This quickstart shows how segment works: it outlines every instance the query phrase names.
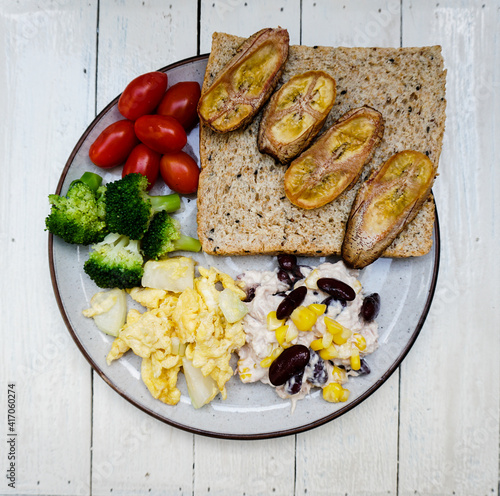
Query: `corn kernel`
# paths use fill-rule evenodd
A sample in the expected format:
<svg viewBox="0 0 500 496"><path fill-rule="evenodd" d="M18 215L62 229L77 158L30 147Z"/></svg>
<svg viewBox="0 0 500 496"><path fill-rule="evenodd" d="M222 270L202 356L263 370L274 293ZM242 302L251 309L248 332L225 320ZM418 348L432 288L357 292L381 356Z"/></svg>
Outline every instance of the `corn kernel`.
<svg viewBox="0 0 500 496"><path fill-rule="evenodd" d="M320 356L323 360L330 360L338 357L338 353L337 350L333 344L328 347L328 348L320 350L319 352Z"/></svg>
<svg viewBox="0 0 500 496"><path fill-rule="evenodd" d="M278 348L273 349L269 356L268 356L262 360L261 359L260 366L263 368L269 368L275 359L283 352L283 348L280 346L276 347Z"/></svg>
<svg viewBox="0 0 500 496"><path fill-rule="evenodd" d="M327 401L335 403L339 402L341 394L342 394L342 389L343 389L341 385L337 383L331 383L327 385L327 386L323 388L323 398Z"/></svg>
<svg viewBox="0 0 500 496"><path fill-rule="evenodd" d="M332 376L334 380L340 383L344 383L347 379L345 370L340 368L341 367L333 366Z"/></svg>
<svg viewBox="0 0 500 496"><path fill-rule="evenodd" d="M324 320L325 326L326 324L327 331L333 335L337 334L342 332L343 326L336 321L328 317L325 317Z"/></svg>
<svg viewBox="0 0 500 496"><path fill-rule="evenodd" d="M352 370L359 370L360 368L360 360L359 353L357 353L350 356L350 365Z"/></svg>
<svg viewBox="0 0 500 496"><path fill-rule="evenodd" d="M251 378L251 374L247 373L243 374L240 374L240 380L243 382L248 382Z"/></svg>
<svg viewBox="0 0 500 496"><path fill-rule="evenodd" d="M275 348L272 353L271 356L273 360L274 361L284 350L283 348L279 346L280 347Z"/></svg>
<svg viewBox="0 0 500 496"><path fill-rule="evenodd" d="M274 360L270 357L267 357L262 360L261 359L260 366L263 368L269 368L271 365L273 361Z"/></svg>
<svg viewBox="0 0 500 496"><path fill-rule="evenodd" d="M268 330L273 331L284 324L285 320L285 319L281 320L276 318L276 311L271 311L267 316L267 326Z"/></svg>
<svg viewBox="0 0 500 496"><path fill-rule="evenodd" d="M366 348L366 341L364 337L360 334L359 333L355 333L353 336L355 340L354 344L355 344L357 348L361 351L364 351Z"/></svg>
<svg viewBox="0 0 500 496"><path fill-rule="evenodd" d="M285 343L286 334L289 326L285 325L283 325L275 329L275 332L276 338L278 342L281 346Z"/></svg>
<svg viewBox="0 0 500 496"><path fill-rule="evenodd" d="M323 347L323 348L327 348L332 344L333 340L333 335L327 332L328 333L325 333L322 339Z"/></svg>
<svg viewBox="0 0 500 496"><path fill-rule="evenodd" d="M302 306L298 306L292 313L290 317L294 324L295 324L299 331L310 331L314 324L315 324L318 317L315 313L306 307Z"/></svg>
<svg viewBox="0 0 500 496"><path fill-rule="evenodd" d="M349 399L350 393L349 389L343 388L342 393L340 397L340 401L342 402L346 402Z"/></svg>
<svg viewBox="0 0 500 496"><path fill-rule="evenodd" d="M286 343L289 343L294 339L298 337L298 329L295 327L291 326L287 326L288 328L287 330L285 339Z"/></svg>
<svg viewBox="0 0 500 496"><path fill-rule="evenodd" d="M323 339L322 338L318 338L310 343L310 348L314 350L315 351L319 351L323 349L324 349L323 343Z"/></svg>
<svg viewBox="0 0 500 496"><path fill-rule="evenodd" d="M311 304L306 308L308 308L318 316L320 316L324 314L326 310L327 306L326 304Z"/></svg>
<svg viewBox="0 0 500 496"><path fill-rule="evenodd" d="M333 342L338 345L340 345L345 344L352 334L352 331L348 329L343 327L341 332L333 335Z"/></svg>
<svg viewBox="0 0 500 496"><path fill-rule="evenodd" d="M352 287L357 295L362 289L362 285L360 281L358 280L356 280L352 286Z"/></svg>
<svg viewBox="0 0 500 496"><path fill-rule="evenodd" d="M327 385L323 390L323 398L327 401L335 403L341 402L345 402L349 397L349 390L343 388L340 384L334 382Z"/></svg>

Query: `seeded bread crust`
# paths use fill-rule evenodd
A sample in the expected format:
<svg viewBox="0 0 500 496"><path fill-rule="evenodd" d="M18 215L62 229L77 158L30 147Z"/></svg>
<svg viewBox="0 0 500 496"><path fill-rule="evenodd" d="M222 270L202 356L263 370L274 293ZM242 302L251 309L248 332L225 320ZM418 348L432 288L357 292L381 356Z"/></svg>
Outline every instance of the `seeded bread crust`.
<svg viewBox="0 0 500 496"><path fill-rule="evenodd" d="M217 134L205 126L200 126L200 160L202 169L198 192L198 236L205 252L217 255L234 255L290 253L312 256L339 255L350 209L359 186L373 168L378 167L395 152L412 149L428 154L437 168L444 134L446 101L445 94L446 75L440 46L408 48L363 48L290 46L289 55L279 86L296 74L310 70L323 70L335 78L337 85L336 102L325 124L324 130L351 108L367 105L381 112L385 120L384 137L371 162L365 166L362 176L356 185L329 204L317 209L305 210L292 205L285 196L283 179L286 168L258 150L257 141L261 112L246 128L225 134ZM421 256L431 251L435 207L432 195L425 203L417 216L384 253L384 257L400 257ZM214 33L203 88L207 88L244 39L223 33Z"/></svg>

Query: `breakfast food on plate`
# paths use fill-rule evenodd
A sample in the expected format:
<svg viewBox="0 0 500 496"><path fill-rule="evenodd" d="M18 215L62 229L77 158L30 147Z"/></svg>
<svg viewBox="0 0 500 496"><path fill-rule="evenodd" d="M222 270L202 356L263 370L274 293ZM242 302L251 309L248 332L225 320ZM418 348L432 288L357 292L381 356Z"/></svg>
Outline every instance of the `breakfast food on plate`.
<svg viewBox="0 0 500 496"><path fill-rule="evenodd" d="M351 188L360 176L364 165L370 161L383 136L384 122L381 113L368 107L361 107L349 111L339 119L310 147L291 163L284 176L284 187L287 198L295 205L307 209L317 208L331 202L343 192Z"/></svg>
<svg viewBox="0 0 500 496"><path fill-rule="evenodd" d="M137 78L127 87L118 106L123 115L135 120L133 139L121 144L110 161L91 160L100 168L129 161L121 178L101 186L102 177L88 172L72 183L66 198L51 197L53 232L72 243L93 245L84 270L97 285L112 290L95 293L83 315L94 320L99 330L115 338L106 359L109 365L130 350L141 359L141 378L153 397L169 405L177 405L182 395L177 386L178 373L183 371L192 405L198 409L219 395L226 399L226 384L235 373L230 362L234 352L239 356L237 371L242 383L262 382L273 387L278 395L295 403L319 387L325 400L336 403L349 400L348 378L371 372L364 358L378 348L379 294L364 294L357 271L381 256L405 257L426 254L431 246L435 207L430 193L439 162L445 118L445 75L440 47L406 48L341 48L290 46L286 29L264 29L245 39L215 32L201 95L196 85L181 83L165 93L168 77L160 72ZM167 186L182 194L195 193L198 183L198 166L190 156L195 174L173 186L169 179L186 162L179 151L186 143L186 130L192 127L195 108L200 118L200 176L197 202L198 240L182 234L179 222L167 214L180 209L180 195L149 196L148 177L158 177L158 166ZM234 279L215 268L197 267L192 257L169 257L171 251L199 251L201 247L209 255L278 254L279 270L248 270ZM153 98L166 114L133 99L151 75L164 83ZM296 255L342 255L345 261L298 266ZM157 153L153 166L140 166L144 153L131 153L138 139ZM82 200L93 206L92 219L83 219ZM113 150L105 142L96 155L108 155ZM128 309L128 296L146 309ZM131 108L120 108L128 91Z"/></svg>
<svg viewBox="0 0 500 496"><path fill-rule="evenodd" d="M127 310L127 300L125 290L116 288L102 292L98 292L93 295L90 301L90 308L85 309L82 313L86 318L93 318L95 323L99 330L114 337L118 336L119 330L125 325Z"/></svg>
<svg viewBox="0 0 500 496"><path fill-rule="evenodd" d="M273 158L259 151L257 142L260 114L244 129L221 135L202 123L200 129L200 162L202 167L198 193L198 236L205 252L218 255L295 253L299 255L339 255L351 206L362 181L393 154L406 149L418 150L426 154L437 168L441 151L445 119L445 72L440 47L384 48L309 47L291 45L281 80L284 84L293 76L312 70L322 70L335 79L337 87L336 101L325 124L327 128L340 117L353 108L368 106L380 112L385 122L384 136L370 163L365 166L360 178L354 187L323 207L308 210L295 206L287 199L284 188L285 167L276 163ZM435 210L433 199L430 195L415 218L385 250L382 256L403 257L423 255L431 249ZM209 88L223 67L234 55L243 38L215 32L203 87L204 91Z"/></svg>
<svg viewBox="0 0 500 496"><path fill-rule="evenodd" d="M250 37L239 46L231 59L226 60L224 66L210 86L204 86L198 105L198 113L202 122L217 132L223 133L240 128L253 119L256 114L269 97L276 86L283 70L284 64L288 56L289 38L287 30L279 28L273 29L268 28L261 30Z"/></svg>
<svg viewBox="0 0 500 496"><path fill-rule="evenodd" d="M248 271L237 278L250 295L249 311L243 320L247 343L238 350L238 370L242 382L249 383L259 381L274 387L280 397L292 400L292 404L306 396L313 387L323 388L323 399L333 402L345 402L349 397L349 390L344 387L349 377L370 372L363 358L377 349L378 327L375 321L379 300L378 293L365 297L355 270L347 269L343 262L331 263L319 264L316 268L293 266L290 276L296 279L294 283L283 277L283 270L265 271Z"/></svg>
<svg viewBox="0 0 500 496"><path fill-rule="evenodd" d="M355 199L347 225L346 232L342 247L342 257L351 266L355 268L362 268L374 261L415 216L423 203L429 196L436 172L434 165L426 155L419 152L407 150L397 153L391 157L363 183Z"/></svg>
<svg viewBox="0 0 500 496"><path fill-rule="evenodd" d="M199 267L199 277L194 277L194 270L185 271L187 266L194 267L194 262L186 257L176 257L163 261L151 262L153 271L163 271L158 265L164 262L168 265L161 278L149 277L143 284L161 279L165 286L173 290L144 287L132 288L129 292L131 298L147 308L144 312L134 309L129 310L125 325L120 329L107 357L108 364L120 358L129 350L142 358L141 375L143 380L153 397L169 405L175 405L180 401L181 393L177 386L177 374L182 370L186 378L189 393L193 407L198 408L211 401L219 393L226 399L226 383L234 374L230 361L232 353L245 344L242 319L248 310L240 301L247 296L244 291L236 285L232 278L214 268L207 269ZM218 284L223 285L223 292L218 289Z"/></svg>
<svg viewBox="0 0 500 496"><path fill-rule="evenodd" d="M323 71L308 71L308 72L294 76L275 93L271 97L264 110L259 130L258 142L259 150L272 156L282 163L288 162L304 150L311 142L321 129L335 101L336 93L336 84L334 79L328 74Z"/></svg>
<svg viewBox="0 0 500 496"><path fill-rule="evenodd" d="M103 178L96 173L86 172L79 179L72 181L65 195L50 194L48 198L51 206L51 211L45 220L46 230L59 237L68 243L86 245L102 241L108 232L105 220L103 197L104 188L101 184Z"/></svg>

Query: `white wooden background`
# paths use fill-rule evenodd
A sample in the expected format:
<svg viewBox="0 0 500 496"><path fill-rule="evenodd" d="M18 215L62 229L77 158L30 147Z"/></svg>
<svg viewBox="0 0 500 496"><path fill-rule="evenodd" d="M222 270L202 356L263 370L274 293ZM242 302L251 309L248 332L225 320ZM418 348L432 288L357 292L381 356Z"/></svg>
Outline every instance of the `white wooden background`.
<svg viewBox="0 0 500 496"><path fill-rule="evenodd" d="M497 252L500 245L500 0L208 0L84 0L0 0L0 350L0 494L85 495L203 495L324 495L497 495L499 479L500 273ZM292 43L358 46L442 45L447 69L447 129L435 191L441 226L442 252L440 275L433 307L417 342L399 370L371 398L343 417L315 430L277 440L238 442L199 437L170 427L147 416L119 396L94 374L70 337L59 313L50 283L44 218L48 211L47 195L55 190L60 172L76 141L93 118L134 76L209 50L213 30L248 36L262 27L279 25L289 29ZM7 383L17 383L17 489L7 487Z"/></svg>

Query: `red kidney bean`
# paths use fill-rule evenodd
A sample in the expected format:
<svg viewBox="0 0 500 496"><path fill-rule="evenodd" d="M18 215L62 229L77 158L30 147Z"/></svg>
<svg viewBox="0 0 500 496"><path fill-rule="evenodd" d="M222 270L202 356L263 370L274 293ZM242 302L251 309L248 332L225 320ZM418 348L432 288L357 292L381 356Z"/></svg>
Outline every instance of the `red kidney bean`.
<svg viewBox="0 0 500 496"><path fill-rule="evenodd" d="M328 297L324 299L321 303L327 305L327 307L333 302L339 302L344 308L346 305L346 301L344 300L338 300L332 296L328 296Z"/></svg>
<svg viewBox="0 0 500 496"><path fill-rule="evenodd" d="M303 370L308 363L310 358L310 353L308 348L303 345L294 345L286 349L273 361L269 370L269 378L271 383L275 386L279 386L284 384L293 376Z"/></svg>
<svg viewBox="0 0 500 496"><path fill-rule="evenodd" d="M380 306L380 297L378 293L374 293L365 297L360 312L360 316L367 322L369 322L376 318L379 312Z"/></svg>
<svg viewBox="0 0 500 496"><path fill-rule="evenodd" d="M364 359L361 359L360 364L360 368L357 372L359 376L360 375L370 374L371 371L368 365Z"/></svg>
<svg viewBox="0 0 500 496"><path fill-rule="evenodd" d="M290 272L292 272L295 266L296 268L297 265L297 259L295 255L287 254L280 254L277 258L279 266L284 270Z"/></svg>
<svg viewBox="0 0 500 496"><path fill-rule="evenodd" d="M245 289L246 297L243 301L247 302L251 302L254 299L255 295L255 287L250 287Z"/></svg>
<svg viewBox="0 0 500 496"><path fill-rule="evenodd" d="M296 265L292 270L292 274L294 277L294 282L295 282L304 278L304 276L302 273L299 265Z"/></svg>
<svg viewBox="0 0 500 496"><path fill-rule="evenodd" d="M281 302L278 307L276 311L276 317L281 320L291 315L292 312L301 304L305 297L307 293L307 288L304 286L300 286L289 293Z"/></svg>
<svg viewBox="0 0 500 496"><path fill-rule="evenodd" d="M301 370L296 374L286 381L285 386L285 390L288 394L293 395L299 393L301 389L303 380L304 370Z"/></svg>
<svg viewBox="0 0 500 496"><path fill-rule="evenodd" d="M281 269L278 272L278 279L282 282L286 283L290 288L294 285L293 284L288 273L285 270Z"/></svg>
<svg viewBox="0 0 500 496"><path fill-rule="evenodd" d="M325 364L325 362L316 351L310 349L310 359L308 364L305 369L307 373L307 380L313 385L319 387L326 383L328 379L328 373Z"/></svg>
<svg viewBox="0 0 500 496"><path fill-rule="evenodd" d="M347 301L351 301L355 299L356 295L355 291L350 286L343 282L334 278L320 278L317 282L318 288L332 296L336 299L341 300Z"/></svg>

